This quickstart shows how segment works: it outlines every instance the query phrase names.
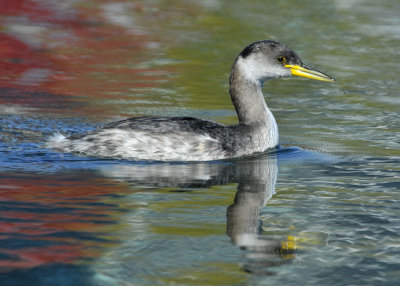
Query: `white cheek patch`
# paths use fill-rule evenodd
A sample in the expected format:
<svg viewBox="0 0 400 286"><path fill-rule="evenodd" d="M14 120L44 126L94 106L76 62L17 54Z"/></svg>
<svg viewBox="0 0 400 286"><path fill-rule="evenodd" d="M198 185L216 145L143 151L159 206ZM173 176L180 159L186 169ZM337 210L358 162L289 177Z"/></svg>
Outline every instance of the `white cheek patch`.
<svg viewBox="0 0 400 286"><path fill-rule="evenodd" d="M237 64L243 74L244 77L250 81L257 82L261 82L261 83L270 78L275 78L287 76L291 75L291 70L282 66L277 63L276 64L272 62L267 61L264 57L256 55L251 55L244 59L239 57Z"/></svg>

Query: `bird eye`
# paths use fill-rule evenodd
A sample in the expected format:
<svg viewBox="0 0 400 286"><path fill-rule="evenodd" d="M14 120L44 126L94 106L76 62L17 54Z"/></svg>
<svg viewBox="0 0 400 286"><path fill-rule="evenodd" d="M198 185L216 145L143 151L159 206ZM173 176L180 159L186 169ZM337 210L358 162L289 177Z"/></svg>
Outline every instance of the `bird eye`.
<svg viewBox="0 0 400 286"><path fill-rule="evenodd" d="M282 63L286 63L286 58L282 56L278 57L277 61L278 59L278 62Z"/></svg>

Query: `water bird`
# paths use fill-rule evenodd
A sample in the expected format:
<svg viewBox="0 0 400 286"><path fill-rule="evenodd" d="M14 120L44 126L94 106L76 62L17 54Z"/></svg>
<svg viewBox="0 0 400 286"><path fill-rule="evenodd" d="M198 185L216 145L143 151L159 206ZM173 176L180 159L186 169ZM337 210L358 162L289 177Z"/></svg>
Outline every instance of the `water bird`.
<svg viewBox="0 0 400 286"><path fill-rule="evenodd" d="M49 138L45 146L60 152L75 153L86 156L144 161L207 161L239 157L253 154L276 148L279 144L279 135L276 120L265 102L262 90L264 82L269 79L289 76L293 75L318 80L332 82L333 78L326 74L304 65L296 53L285 44L272 40L261 40L250 44L240 52L233 64L229 79L229 92L239 120L239 124L230 126L191 117L141 116L110 123L103 127L87 133L67 137L59 133Z"/></svg>

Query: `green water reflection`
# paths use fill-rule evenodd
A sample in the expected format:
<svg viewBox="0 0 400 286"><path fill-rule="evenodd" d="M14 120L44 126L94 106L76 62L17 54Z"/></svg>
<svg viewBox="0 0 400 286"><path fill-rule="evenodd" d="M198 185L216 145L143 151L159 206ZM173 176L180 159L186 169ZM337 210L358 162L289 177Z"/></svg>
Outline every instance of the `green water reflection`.
<svg viewBox="0 0 400 286"><path fill-rule="evenodd" d="M396 64L391 60L398 56L398 22L393 11L400 9L395 1L389 1L384 5L367 2L362 5L340 1L326 3L310 1L276 1L266 3L262 1L211 1L212 5L186 2L169 5L162 1L143 4L148 8L134 15L145 28L158 36L164 49L160 57L167 62L173 60L172 66L175 73L172 81L167 83L166 88L175 90L176 99L168 99L165 105L180 99L179 109L161 110L168 114L181 114L199 116L227 123L236 123L236 118L227 91L230 68L238 52L251 41L268 38L275 39L289 44L306 63L330 74L337 78L335 85L299 79L277 80L266 83L264 90L267 102L276 115L283 143L313 148L323 151L383 155L397 154L398 143L392 142L389 147L385 139L399 130L395 123L398 119L399 89ZM151 17L152 8L160 13L158 17ZM178 10L175 5L182 5Z"/></svg>
<svg viewBox="0 0 400 286"><path fill-rule="evenodd" d="M11 282L18 277L28 277L38 285L46 278L51 283L67 280L75 275L63 274L64 266L55 266L58 271L42 270L52 263L80 266L86 280L95 285L330 285L395 284L398 280L399 193L400 109L398 66L400 39L399 1L376 1L245 1L211 0L205 1L72 1L68 7L77 13L77 21L63 28L75 36L66 38L65 47L53 38L33 53L42 65L43 56L51 59L43 65L52 71L55 79L29 86L15 86L15 81L8 80L12 88L2 90L1 103L15 104L15 109L1 106L1 139L2 201L12 205L1 225L11 240L24 234L25 244L34 243L37 238L31 233L36 227L19 221L10 227L8 219L18 219L29 201L36 203L29 209L45 241L65 242L63 255L56 255L59 248L52 249L47 260L29 256L34 265L6 276ZM266 38L282 41L294 49L305 63L333 76L338 82L326 83L296 78L270 80L264 87L267 103L277 119L282 144L317 151L311 155L295 151L286 156L281 154L279 164L268 160L235 172L234 168L241 164L210 164L200 171L186 172L185 166L156 167L147 173L127 162L99 161L52 153L38 145L45 136L57 130L77 133L116 118L139 115L193 116L235 125L237 120L228 92L228 76L235 57L250 42ZM247 249L239 235L229 228L234 200L240 200L237 177L268 173L262 167L279 168L279 175L275 169L276 192L264 207L265 198L248 200L254 210L245 226L261 231L265 239L290 244L289 236L297 238L298 250L294 255L260 255ZM12 34L10 18L1 18L6 32ZM20 265L6 255L1 261L5 265ZM50 206L54 212L53 217L42 215ZM195 185L184 185L186 176L195 181ZM45 236L49 231L58 233L62 238ZM32 174L25 176L14 175L20 170ZM33 248L32 253L40 254L43 248ZM12 76L1 74L2 83ZM37 25L58 30L50 24ZM308 160L298 160L299 153Z"/></svg>

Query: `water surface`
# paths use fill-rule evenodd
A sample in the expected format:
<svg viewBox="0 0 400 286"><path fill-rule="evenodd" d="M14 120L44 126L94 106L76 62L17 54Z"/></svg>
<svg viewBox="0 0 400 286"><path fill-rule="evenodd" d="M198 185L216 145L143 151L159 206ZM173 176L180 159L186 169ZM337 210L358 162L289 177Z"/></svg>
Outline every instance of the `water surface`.
<svg viewBox="0 0 400 286"><path fill-rule="evenodd" d="M45 1L21 1L3 4L0 17L2 48L0 52L0 275L2 285L340 285L397 285L399 279L400 189L400 107L397 59L399 55L400 34L399 5L396 1L333 1L329 3L310 1L233 1L82 1L49 4ZM274 80L266 83L264 89L267 103L275 115L279 126L282 149L272 153L232 160L200 163L165 163L104 160L57 153L42 146L46 138L55 132L75 134L93 129L107 122L129 116L146 115L194 116L229 124L237 122L227 91L229 71L235 57L249 42L265 38L276 39L290 45L305 63L333 76L338 80L332 84L296 78Z"/></svg>

